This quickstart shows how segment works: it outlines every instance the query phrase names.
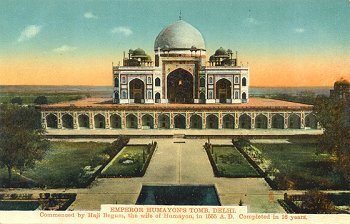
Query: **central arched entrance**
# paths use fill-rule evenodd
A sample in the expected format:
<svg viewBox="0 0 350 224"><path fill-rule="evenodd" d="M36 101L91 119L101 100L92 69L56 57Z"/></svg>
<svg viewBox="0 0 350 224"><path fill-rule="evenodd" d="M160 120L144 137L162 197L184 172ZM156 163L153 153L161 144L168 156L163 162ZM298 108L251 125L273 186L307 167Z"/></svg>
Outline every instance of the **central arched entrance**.
<svg viewBox="0 0 350 224"><path fill-rule="evenodd" d="M169 102L172 103L192 103L193 101L193 76L187 71L183 69L176 69L168 75L167 80L167 97Z"/></svg>
<svg viewBox="0 0 350 224"><path fill-rule="evenodd" d="M231 82L228 80L223 78L218 81L217 80L216 87L216 98L219 99L220 103L226 103L227 101L227 99L231 99Z"/></svg>
<svg viewBox="0 0 350 224"><path fill-rule="evenodd" d="M130 99L134 99L134 102L137 103L141 103L144 98L144 82L139 79L134 79L129 83L130 95Z"/></svg>

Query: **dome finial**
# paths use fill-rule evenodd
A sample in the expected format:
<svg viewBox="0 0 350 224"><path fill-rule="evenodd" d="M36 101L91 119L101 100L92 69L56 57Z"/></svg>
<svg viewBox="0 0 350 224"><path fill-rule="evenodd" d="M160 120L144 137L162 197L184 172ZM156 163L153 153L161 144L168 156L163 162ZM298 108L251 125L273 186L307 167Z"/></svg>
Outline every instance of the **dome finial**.
<svg viewBox="0 0 350 224"><path fill-rule="evenodd" d="M182 14L180 9L179 16L179 20L182 20Z"/></svg>

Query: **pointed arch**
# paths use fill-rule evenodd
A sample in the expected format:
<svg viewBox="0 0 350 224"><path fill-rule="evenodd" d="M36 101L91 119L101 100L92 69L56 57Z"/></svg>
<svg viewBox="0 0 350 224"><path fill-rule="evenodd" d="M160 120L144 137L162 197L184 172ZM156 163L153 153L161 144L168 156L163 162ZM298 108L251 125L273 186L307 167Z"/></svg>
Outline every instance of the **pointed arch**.
<svg viewBox="0 0 350 224"><path fill-rule="evenodd" d="M244 129L251 129L251 117L246 114L242 114L239 118L239 128Z"/></svg>
<svg viewBox="0 0 350 224"><path fill-rule="evenodd" d="M280 114L274 114L272 117L272 128L279 129L284 129L284 117Z"/></svg>
<svg viewBox="0 0 350 224"><path fill-rule="evenodd" d="M218 117L212 114L211 114L207 116L206 119L206 128L209 129L218 129Z"/></svg>
<svg viewBox="0 0 350 224"><path fill-rule="evenodd" d="M52 128L57 129L58 127L58 121L57 116L51 113L47 115L46 118L47 127L50 128Z"/></svg>
<svg viewBox="0 0 350 224"><path fill-rule="evenodd" d="M79 128L88 128L90 127L89 116L85 114L80 114L78 117L78 122Z"/></svg>
<svg viewBox="0 0 350 224"><path fill-rule="evenodd" d="M300 129L301 127L301 121L300 117L296 114L294 114L294 113L290 115L288 119L288 128L293 129Z"/></svg>
<svg viewBox="0 0 350 224"><path fill-rule="evenodd" d="M64 114L62 117L62 127L68 129L73 129L73 117L69 114Z"/></svg>
<svg viewBox="0 0 350 224"><path fill-rule="evenodd" d="M160 80L161 82L160 78L156 78L155 81L155 86L160 86Z"/></svg>
<svg viewBox="0 0 350 224"><path fill-rule="evenodd" d="M242 86L247 86L247 81L245 77L243 77L242 80Z"/></svg>
<svg viewBox="0 0 350 224"><path fill-rule="evenodd" d="M193 114L190 118L190 128L195 129L202 129L202 117L197 114Z"/></svg>
<svg viewBox="0 0 350 224"><path fill-rule="evenodd" d="M160 103L160 94L158 91L155 95L155 101L156 103Z"/></svg>
<svg viewBox="0 0 350 224"><path fill-rule="evenodd" d="M220 103L226 103L227 101L227 99L231 99L232 98L231 89L232 85L230 81L225 78L223 78L216 82L216 99L219 99Z"/></svg>
<svg viewBox="0 0 350 224"><path fill-rule="evenodd" d="M263 115L264 114L260 114L256 116L255 119L255 128L260 129L267 129L268 125L268 120L267 116Z"/></svg>
<svg viewBox="0 0 350 224"><path fill-rule="evenodd" d="M228 114L227 113L224 117L223 115L223 123L222 125L224 129L234 129L235 125L234 117L232 115Z"/></svg>
<svg viewBox="0 0 350 224"><path fill-rule="evenodd" d="M168 115L164 114L160 114L158 117L158 128L165 129L169 129L170 127L170 119Z"/></svg>
<svg viewBox="0 0 350 224"><path fill-rule="evenodd" d="M128 114L126 117L126 124L127 128L136 129L138 128L138 121L137 117L133 114Z"/></svg>
<svg viewBox="0 0 350 224"><path fill-rule="evenodd" d="M185 116L184 116L181 114L177 114L174 118L174 124L175 128L184 129L186 128L186 120Z"/></svg>
<svg viewBox="0 0 350 224"><path fill-rule="evenodd" d="M104 129L105 127L106 122L105 121L105 116L104 116L101 114L96 114L94 117L95 128L100 129Z"/></svg>
<svg viewBox="0 0 350 224"><path fill-rule="evenodd" d="M121 127L121 118L120 116L116 114L112 114L110 117L110 125L112 129L120 129Z"/></svg>
<svg viewBox="0 0 350 224"><path fill-rule="evenodd" d="M142 116L142 125L143 129L153 129L154 127L154 120L153 116L149 115L150 114L146 114Z"/></svg>
<svg viewBox="0 0 350 224"><path fill-rule="evenodd" d="M140 103L144 100L145 96L145 87L144 82L140 79L136 78L129 82L130 99L134 99L135 104L136 103Z"/></svg>
<svg viewBox="0 0 350 224"><path fill-rule="evenodd" d="M191 73L181 68L178 68L170 73L167 77L167 97L169 101L169 102L182 103L188 103L193 102L193 77Z"/></svg>

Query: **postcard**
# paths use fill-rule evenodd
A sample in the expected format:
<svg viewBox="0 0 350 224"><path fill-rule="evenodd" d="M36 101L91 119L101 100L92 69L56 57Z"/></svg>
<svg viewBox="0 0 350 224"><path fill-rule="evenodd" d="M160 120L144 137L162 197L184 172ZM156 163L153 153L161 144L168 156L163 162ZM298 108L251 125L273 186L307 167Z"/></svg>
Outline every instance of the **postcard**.
<svg viewBox="0 0 350 224"><path fill-rule="evenodd" d="M325 1L221 0L217 1L201 0L123 0L108 1L28 0L1 0L0 6L0 223L270 223L349 223L350 199L350 4L348 0Z"/></svg>

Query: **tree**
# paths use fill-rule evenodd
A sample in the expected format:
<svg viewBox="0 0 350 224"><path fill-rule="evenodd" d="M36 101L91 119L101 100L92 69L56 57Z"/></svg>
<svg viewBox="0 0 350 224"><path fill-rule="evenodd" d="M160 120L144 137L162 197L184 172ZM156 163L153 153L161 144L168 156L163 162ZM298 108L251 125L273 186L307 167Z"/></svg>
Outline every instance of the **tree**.
<svg viewBox="0 0 350 224"><path fill-rule="evenodd" d="M11 99L11 104L15 104L22 105L23 103L23 102L22 98L18 97L15 97Z"/></svg>
<svg viewBox="0 0 350 224"><path fill-rule="evenodd" d="M44 131L41 127L34 123L37 119L37 115L33 108L25 107L20 107L13 105L2 105L0 108L0 167L6 167L8 172L8 184L11 185L12 175L13 168L17 170L21 173L27 168L32 168L35 164L35 162L42 159L49 148L49 142L43 135Z"/></svg>
<svg viewBox="0 0 350 224"><path fill-rule="evenodd" d="M350 104L349 100L340 99L332 98L328 98L323 96L317 98L317 102L314 107L314 111L317 117L317 118L324 130L324 134L322 136L320 140L320 147L323 151L327 151L333 156L336 161L337 168L344 176L348 180L348 184L350 187L350 126L347 120L350 116L349 108Z"/></svg>
<svg viewBox="0 0 350 224"><path fill-rule="evenodd" d="M40 105L44 104L48 104L48 100L46 96L38 96L34 101L34 103Z"/></svg>
<svg viewBox="0 0 350 224"><path fill-rule="evenodd" d="M335 213L335 207L332 202L328 199L326 194L321 192L317 190L312 190L305 192L301 206L300 206L303 213L314 214L328 214Z"/></svg>

